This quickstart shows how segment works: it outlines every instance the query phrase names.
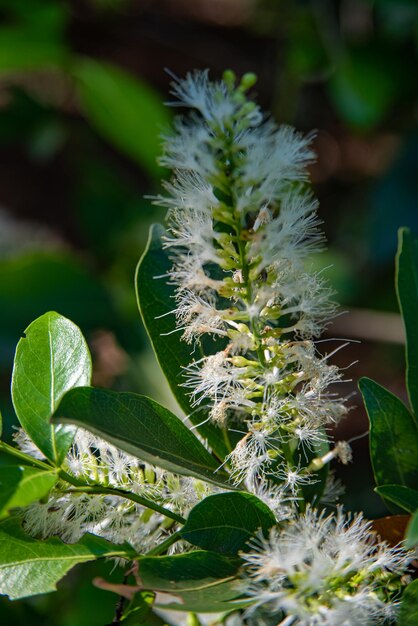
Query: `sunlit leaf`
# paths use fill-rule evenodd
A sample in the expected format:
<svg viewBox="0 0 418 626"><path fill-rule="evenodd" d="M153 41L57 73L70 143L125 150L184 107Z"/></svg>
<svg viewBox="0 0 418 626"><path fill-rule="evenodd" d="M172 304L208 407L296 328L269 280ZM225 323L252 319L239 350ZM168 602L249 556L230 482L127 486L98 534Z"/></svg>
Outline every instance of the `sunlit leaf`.
<svg viewBox="0 0 418 626"><path fill-rule="evenodd" d="M25 534L20 525L20 521L15 518L10 518L0 524L0 594L7 595L12 599L17 599L56 590L56 583L75 565L100 558L109 557L115 557L128 558L134 556L131 548L121 545L116 546L101 538L87 534L76 544L66 544L56 537L43 541L37 540Z"/></svg>
<svg viewBox="0 0 418 626"><path fill-rule="evenodd" d="M118 392L90 387L72 389L63 399L56 412L54 422L74 424L83 427L129 453L147 462L174 472L195 477L224 486L228 485L228 476L192 432L169 410L147 397L128 392Z"/></svg>
<svg viewBox="0 0 418 626"><path fill-rule="evenodd" d="M0 518L5 517L12 508L25 506L44 497L57 482L58 477L55 471L47 471L27 466L15 466L0 466Z"/></svg>
<svg viewBox="0 0 418 626"><path fill-rule="evenodd" d="M73 429L52 426L49 421L65 392L74 387L89 384L91 380L91 358L86 342L79 328L71 321L55 312L48 312L30 324L16 349L12 381L12 397L16 414L22 426L39 449L52 461L60 464L72 442Z"/></svg>

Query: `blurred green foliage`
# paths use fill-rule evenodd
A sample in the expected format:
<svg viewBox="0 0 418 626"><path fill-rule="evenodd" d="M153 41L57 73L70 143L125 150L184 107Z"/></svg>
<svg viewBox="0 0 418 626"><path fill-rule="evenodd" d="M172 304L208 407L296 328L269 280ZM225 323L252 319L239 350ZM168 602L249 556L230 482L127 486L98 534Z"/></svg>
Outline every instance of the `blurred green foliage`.
<svg viewBox="0 0 418 626"><path fill-rule="evenodd" d="M418 133L418 82L417 78L418 4L415 0L329 0L321 2L302 0L258 0L229 3L185 3L132 0L0 0L0 206L15 215L11 223L0 213L0 404L4 417L6 438L10 438L15 420L9 399L9 381L14 348L25 326L48 309L56 310L78 324L91 343L99 384L148 393L151 385L160 390L153 393L170 401L139 321L133 287L134 267L145 246L150 222L162 220L163 213L142 197L156 192L163 173L156 164L161 134L172 117L162 103L167 98L169 78L163 75L165 65L179 76L196 67L210 67L213 75L221 74L226 64L237 72L257 71L259 97L280 121L290 122L305 131L317 128L318 164L312 171L330 244L326 256L314 261L315 267L331 266L326 272L344 305L397 310L392 284L392 266L398 226L405 225L418 233ZM116 603L109 594L92 587L89 565L63 581L59 607L54 594L25 603L1 602L0 621L10 624L104 626ZM353 508L369 506L371 485L365 485L360 463L356 499L348 498ZM391 350L373 348L373 360L393 361ZM112 566L102 565L107 579ZM98 333L105 333L106 341L97 341Z"/></svg>

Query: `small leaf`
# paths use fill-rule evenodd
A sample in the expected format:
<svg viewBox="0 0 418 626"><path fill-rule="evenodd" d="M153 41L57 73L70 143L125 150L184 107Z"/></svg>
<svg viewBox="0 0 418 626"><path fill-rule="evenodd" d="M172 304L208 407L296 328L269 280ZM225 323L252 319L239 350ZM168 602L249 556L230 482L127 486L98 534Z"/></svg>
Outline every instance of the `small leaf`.
<svg viewBox="0 0 418 626"><path fill-rule="evenodd" d="M418 579L409 584L403 594L401 604L398 623L398 626L416 626L418 623Z"/></svg>
<svg viewBox="0 0 418 626"><path fill-rule="evenodd" d="M148 591L137 593L124 612L121 622L124 626L169 626L168 622L153 612L152 607L155 598L155 594Z"/></svg>
<svg viewBox="0 0 418 626"><path fill-rule="evenodd" d="M184 369L193 360L191 347L181 339L181 332L176 331L176 324L175 317L172 313L174 302L174 286L170 284L165 276L172 266L166 250L162 248L162 237L164 230L161 225L156 224L151 227L148 245L138 264L135 279L137 299L142 318L155 352L157 359L174 395L182 410L188 415L191 422L195 425L201 424L197 429L200 435L205 438L216 454L223 460L230 451L225 442L220 428L205 421L207 414L204 406L202 411L197 411L191 405L190 395L181 384L184 380ZM198 354L198 358L215 352L219 349L216 342L211 339L209 344L205 346L205 352L200 344L195 350Z"/></svg>
<svg viewBox="0 0 418 626"><path fill-rule="evenodd" d="M118 392L90 387L72 389L64 397L54 416L54 422L75 424L86 429L125 451L145 461L179 474L196 477L200 479L232 488L227 482L228 476L223 470L219 470L219 464L210 454L190 430L170 411L147 397L127 392Z"/></svg>
<svg viewBox="0 0 418 626"><path fill-rule="evenodd" d="M26 329L24 337L19 341L16 352L12 380L12 397L15 410L20 423L39 449L53 462L60 464L72 442L73 429L51 426L49 421L65 392L74 387L89 384L91 379L91 360L88 348L80 329L71 321L55 312L48 312L36 320Z"/></svg>
<svg viewBox="0 0 418 626"><path fill-rule="evenodd" d="M137 77L114 65L80 57L76 62L73 72L84 111L92 124L105 139L146 168L152 176L161 174L156 161L160 151L160 134L163 128L168 125L170 118L169 112L153 89Z"/></svg>
<svg viewBox="0 0 418 626"><path fill-rule="evenodd" d="M406 549L410 549L418 545L418 508L412 516L408 524L406 532Z"/></svg>
<svg viewBox="0 0 418 626"><path fill-rule="evenodd" d="M0 518L7 516L8 511L16 507L23 507L46 496L53 486L57 483L58 477L55 471L46 471L26 466L15 466L0 466Z"/></svg>
<svg viewBox="0 0 418 626"><path fill-rule="evenodd" d="M192 509L184 526L180 531L183 538L192 544L204 549L209 549L228 554L235 554L240 550L245 549L246 544L258 529L268 531L276 522L274 515L268 507L260 500L251 494L237 492L216 494L206 498Z"/></svg>
<svg viewBox="0 0 418 626"><path fill-rule="evenodd" d="M404 509L410 513L413 513L418 507L418 491L402 485L382 485L374 490L382 497L390 501Z"/></svg>
<svg viewBox="0 0 418 626"><path fill-rule="evenodd" d="M168 593L178 597L178 602L171 602L167 604L159 603L160 608L164 608L185 611L208 612L221 612L238 608L243 605L237 598L241 595L240 581L235 578L240 564L239 559L231 559L225 556L209 551L196 551L189 553L173 556L153 557L144 557L139 559L139 577L145 589Z"/></svg>
<svg viewBox="0 0 418 626"><path fill-rule="evenodd" d="M37 540L25 534L20 525L20 521L15 518L10 518L0 524L0 594L7 595L12 599L17 599L43 593L47 593L55 590L57 582L75 565L100 558L109 557L131 558L135 555L131 547L122 545L114 545L105 540L87 533L77 544L66 544L56 537L43 541Z"/></svg>
<svg viewBox="0 0 418 626"><path fill-rule="evenodd" d="M405 327L406 337L406 385L411 406L415 415L418 416L418 327L417 323L418 315L418 242L412 236L408 229L400 229L398 249L396 260L396 286L399 305Z"/></svg>
<svg viewBox="0 0 418 626"><path fill-rule="evenodd" d="M359 385L370 421L370 446L371 458L375 479L378 486L390 484L397 484L412 488L418 486L418 432L414 419L404 405L395 395L368 378L361 378Z"/></svg>

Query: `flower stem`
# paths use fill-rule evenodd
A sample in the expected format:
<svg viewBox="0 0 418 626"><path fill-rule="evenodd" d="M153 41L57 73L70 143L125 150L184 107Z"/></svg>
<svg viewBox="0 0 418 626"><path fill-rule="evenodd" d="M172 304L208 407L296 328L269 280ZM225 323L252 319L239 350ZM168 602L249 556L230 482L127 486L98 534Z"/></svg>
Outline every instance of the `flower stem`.
<svg viewBox="0 0 418 626"><path fill-rule="evenodd" d="M158 556L166 552L168 548L176 542L181 539L181 535L180 531L176 531L168 537L163 542L152 549L146 553L146 556Z"/></svg>
<svg viewBox="0 0 418 626"><path fill-rule="evenodd" d="M0 442L0 450L15 457L20 459L25 463L47 471L51 471L55 468L47 463L26 454L20 450L4 442Z"/></svg>
<svg viewBox="0 0 418 626"><path fill-rule="evenodd" d="M80 485L79 481L75 482L70 483L76 485L69 491L74 492L80 492L88 494L107 495L122 497L161 514L181 524L186 522L185 518L166 508L146 498L133 493L118 489L107 487L98 486ZM60 477L69 482L68 478L73 478L64 472L65 478L60 471Z"/></svg>

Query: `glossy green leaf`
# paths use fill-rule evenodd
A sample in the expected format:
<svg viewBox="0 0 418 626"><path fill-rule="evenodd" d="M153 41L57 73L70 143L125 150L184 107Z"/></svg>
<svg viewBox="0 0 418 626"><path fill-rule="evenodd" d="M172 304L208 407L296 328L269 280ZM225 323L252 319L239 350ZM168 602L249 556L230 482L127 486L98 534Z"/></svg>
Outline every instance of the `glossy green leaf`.
<svg viewBox="0 0 418 626"><path fill-rule="evenodd" d="M418 484L418 430L414 419L405 406L395 395L368 378L361 378L359 385L370 421L370 449L372 465L377 486L388 485L402 485L414 489Z"/></svg>
<svg viewBox="0 0 418 626"><path fill-rule="evenodd" d="M157 359L174 395L182 410L188 415L191 422L195 425L201 424L197 429L200 435L206 439L211 447L219 456L223 460L230 451L224 440L221 429L214 425L207 422L202 424L207 417L207 410L197 410L191 406L190 395L181 384L184 380L184 367L190 364L193 358L199 358L205 354L215 353L219 348L216 342L211 339L204 351L200 345L195 348L192 357L192 348L186 342L181 340L181 332L176 331L175 316L171 314L174 304L174 285L168 284L166 275L172 265L167 253L162 247L162 237L164 230L162 226L157 224L151 227L148 245L138 265L135 279L137 299L142 318L153 346Z"/></svg>
<svg viewBox="0 0 418 626"><path fill-rule="evenodd" d="M143 460L173 472L194 477L227 487L228 475L222 470L217 471L220 465L181 420L167 409L147 397L128 392L118 392L90 387L73 389L66 394L56 412L54 422L68 423L83 427L129 453Z"/></svg>
<svg viewBox="0 0 418 626"><path fill-rule="evenodd" d="M410 549L418 545L418 508L412 516L408 524L405 537L406 541L406 549Z"/></svg>
<svg viewBox="0 0 418 626"><path fill-rule="evenodd" d="M382 485L374 490L382 497L411 513L418 509L418 491L414 489L400 485Z"/></svg>
<svg viewBox="0 0 418 626"><path fill-rule="evenodd" d="M133 550L128 546L114 545L105 540L87 533L77 544L66 544L56 537L43 541L37 540L25 534L20 525L20 521L15 518L9 518L0 524L0 594L7 595L12 599L17 599L56 590L56 583L75 565L100 558L109 557L133 557Z"/></svg>
<svg viewBox="0 0 418 626"><path fill-rule="evenodd" d="M209 549L228 554L235 554L240 550L245 549L246 544L256 531L260 529L266 532L276 523L275 517L270 509L260 500L251 494L238 492L211 495L199 503L191 510L186 523L181 530L182 537L192 544L204 549Z"/></svg>
<svg viewBox="0 0 418 626"><path fill-rule="evenodd" d="M33 322L26 330L23 338L19 341L16 351L12 380L12 397L16 414L22 426L40 450L53 462L60 464L72 442L73 429L52 426L49 421L65 392L74 387L90 384L92 370L90 354L84 338L79 328L71 321L55 312L48 312Z"/></svg>
<svg viewBox="0 0 418 626"><path fill-rule="evenodd" d="M56 483L58 479L56 472L52 471L47 471L27 466L0 466L0 518L5 517L12 508L25 506L44 497Z"/></svg>
<svg viewBox="0 0 418 626"><path fill-rule="evenodd" d="M405 327L406 339L406 385L411 406L415 415L418 416L418 290L418 241L414 239L412 235L408 229L400 229L399 236L398 250L396 260L396 286L399 305Z"/></svg>
<svg viewBox="0 0 418 626"><path fill-rule="evenodd" d="M415 580L409 584L403 594L401 604L398 622L397 621L398 626L416 626L418 623L418 580Z"/></svg>
<svg viewBox="0 0 418 626"><path fill-rule="evenodd" d="M82 107L91 124L112 144L147 169L150 174L157 175L161 174L156 161L160 151L160 133L170 120L170 114L152 88L137 77L116 66L86 58L78 58L73 71Z"/></svg>
<svg viewBox="0 0 418 626"><path fill-rule="evenodd" d="M167 605L160 603L161 607L185 611L208 612L220 612L232 609L230 603L236 600L241 594L239 583L235 577L241 562L213 552L200 550L194 552L172 556L154 557L144 557L139 560L139 576L144 588L167 593L179 599L175 602L171 602ZM235 607L240 608L238 599Z"/></svg>

